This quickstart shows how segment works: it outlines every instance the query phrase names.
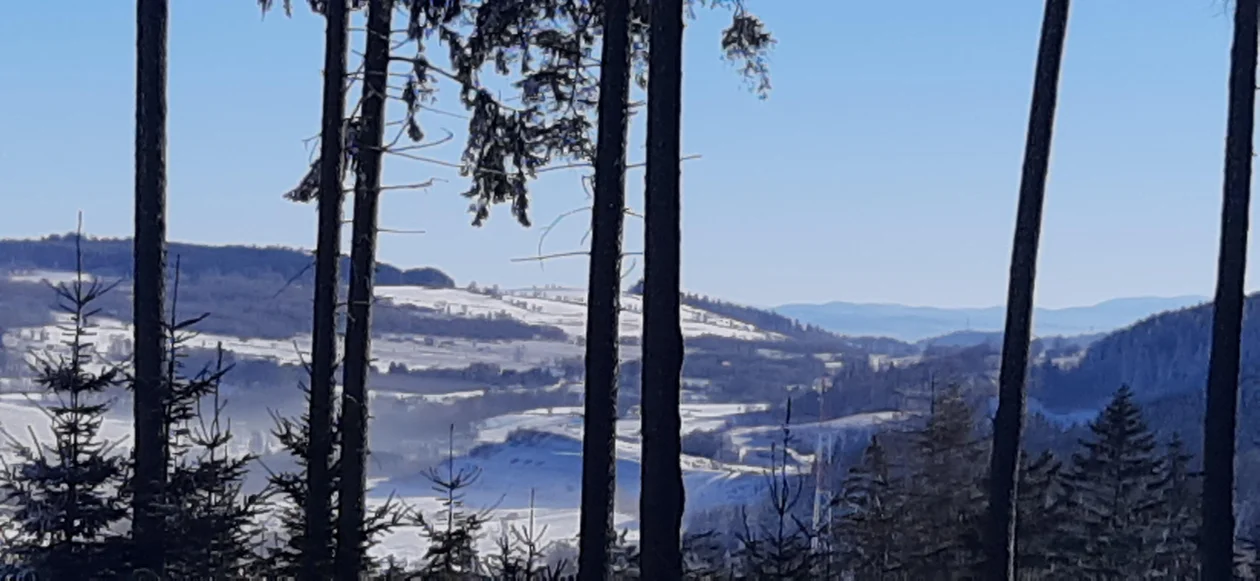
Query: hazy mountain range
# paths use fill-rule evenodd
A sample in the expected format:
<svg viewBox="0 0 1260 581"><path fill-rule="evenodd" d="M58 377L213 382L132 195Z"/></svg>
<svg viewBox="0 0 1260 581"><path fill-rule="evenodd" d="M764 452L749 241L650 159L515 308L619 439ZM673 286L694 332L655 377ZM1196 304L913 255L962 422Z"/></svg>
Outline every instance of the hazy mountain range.
<svg viewBox="0 0 1260 581"><path fill-rule="evenodd" d="M961 331L999 332L1004 324L1005 308L1001 306L982 308L946 308L868 303L831 302L823 304L789 304L774 308L776 312L842 335L890 337L906 341L917 341ZM1127 326L1157 313L1198 305L1210 299L1203 296L1181 296L1177 297L1141 297L1112 299L1095 305L1054 309L1036 308L1034 320L1034 333L1039 336L1064 336L1099 333Z"/></svg>

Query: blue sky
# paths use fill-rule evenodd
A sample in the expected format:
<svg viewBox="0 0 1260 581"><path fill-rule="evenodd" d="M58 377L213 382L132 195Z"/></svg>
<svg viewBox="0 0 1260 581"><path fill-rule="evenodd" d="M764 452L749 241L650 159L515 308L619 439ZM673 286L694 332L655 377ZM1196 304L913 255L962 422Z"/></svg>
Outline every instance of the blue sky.
<svg viewBox="0 0 1260 581"><path fill-rule="evenodd" d="M844 0L749 0L780 40L772 58L774 91L765 102L746 92L734 69L719 58L717 39L726 14L703 12L687 34L683 149L704 158L686 164L684 174L684 284L690 290L756 304L841 300L956 306L992 305L1002 302L1042 3L1032 0L896 3ZM1038 279L1038 304L1050 307L1087 304L1118 296L1210 294L1214 285L1231 19L1221 0L1158 0L1148 3L1076 1L1068 33ZM262 16L250 0L175 0L172 7L170 62L169 230L172 240L310 247L314 242L315 210L280 198L305 170L308 156L301 140L318 132L323 23L307 13ZM80 209L90 234L119 236L131 230L135 7L133 1L16 2L0 25L0 194L0 237L29 237L70 230ZM584 284L585 261L577 257L540 265L510 262L535 253L541 230L520 228L501 210L481 230L469 227L461 179L447 169L390 157L385 181L396 183L437 177L449 180L426 193L393 193L383 201L383 227L427 230L425 235L383 235L380 259L405 266L436 265L464 282L501 285ZM550 173L534 185L534 219L539 226L586 203L577 172ZM578 214L552 231L545 252L579 249L587 218ZM643 160L641 118L632 128L631 161ZM642 228L633 218L627 228L627 250L641 250ZM630 173L631 202L641 209L642 171ZM458 130L462 120L431 116L428 127ZM429 153L455 161L459 144Z"/></svg>

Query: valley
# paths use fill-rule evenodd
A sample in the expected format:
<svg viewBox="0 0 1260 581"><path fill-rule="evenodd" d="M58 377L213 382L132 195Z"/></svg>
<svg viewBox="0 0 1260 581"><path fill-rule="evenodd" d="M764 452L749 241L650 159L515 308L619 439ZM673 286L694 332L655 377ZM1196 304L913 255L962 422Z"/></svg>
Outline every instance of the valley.
<svg viewBox="0 0 1260 581"><path fill-rule="evenodd" d="M379 320L374 335L371 377L370 502L400 501L418 511L435 511L442 501L431 480L444 471L477 475L461 500L494 523L481 548L491 550L499 527L546 525L547 541L570 544L577 532L582 426L582 359L585 330L584 291L566 288L456 287L453 282L436 286L380 284L377 289ZM713 522L737 507L757 506L765 492L767 471L778 456L792 476L813 483L817 470L832 472L839 478L875 434L916 424L927 414L933 391L947 384L960 386L980 407L992 410L998 343L957 330L939 339L909 343L890 338L851 337L781 322L771 313L693 296L681 311L688 355L684 368L684 465L688 522ZM259 454L261 468L249 479L259 489L267 473L294 466L273 433L276 417L300 414L310 333L300 325L305 305L294 298L310 291L302 278L286 282L288 263L279 261L270 269L254 262L252 272L199 272L194 264L181 281L182 316L210 313L188 344L184 366L194 371L212 360L220 346L233 368L223 384L237 452ZM1081 426L1120 383L1128 382L1161 420L1154 423L1198 443L1195 414L1164 401L1202 386L1205 346L1157 355L1168 364L1185 361L1186 369L1116 366L1114 360L1146 362L1158 326L1200 324L1201 307L1152 317L1115 332L1083 338L1042 338L1035 344L1029 446L1061 450L1073 444ZM66 340L64 318L53 311L48 285L73 281L62 261L18 256L1 284L0 317L4 348L0 362L0 423L12 442L48 431L41 398L26 366L32 354L56 352ZM617 425L617 525L635 538L639 469L638 369L641 299L631 288L622 297L621 421ZM124 268L88 262L89 275L118 283L95 322L93 341L102 365L125 364L131 353L127 280L110 277ZM403 527L388 534L376 548L379 554L416 557L425 549L413 527ZM118 392L104 434L125 448L130 440L129 395ZM216 264L232 264L231 249L195 251ZM249 327L263 312L270 314L268 329ZM1244 418L1253 411L1252 398L1244 402Z"/></svg>

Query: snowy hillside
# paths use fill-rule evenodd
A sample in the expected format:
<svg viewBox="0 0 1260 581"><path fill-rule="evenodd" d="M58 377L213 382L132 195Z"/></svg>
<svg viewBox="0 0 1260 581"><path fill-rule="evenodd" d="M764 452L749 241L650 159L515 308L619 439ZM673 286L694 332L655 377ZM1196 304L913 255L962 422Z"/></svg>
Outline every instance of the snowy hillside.
<svg viewBox="0 0 1260 581"><path fill-rule="evenodd" d="M494 507L494 521L521 525L528 519L531 505L548 526L548 541L571 541L577 534L580 499L582 418L580 408L556 408L532 410L488 419L479 426L477 447L436 470L480 475L478 483L467 491L465 501L469 507ZM766 481L766 472L756 467L724 463L692 456L683 456L682 462L688 514L757 503ZM638 417L629 417L618 422L616 522L621 529L637 532L637 521L641 450ZM378 502L392 494L423 507L438 509L430 481L423 472L377 483L372 495ZM764 410L766 405L688 404L683 407L683 432L714 428L739 414ZM387 538L381 550L403 555L416 550L413 530L399 530ZM490 549L491 539L485 539L486 549Z"/></svg>
<svg viewBox="0 0 1260 581"><path fill-rule="evenodd" d="M571 337L585 336L586 294L585 290L565 289L526 289L503 292L501 296L477 293L462 289L438 289L409 286L381 286L376 289L377 295L397 303L429 308L455 316L509 317L529 324L552 326L563 329ZM751 325L684 305L680 311L684 337L710 335L750 340L782 339L775 334L764 332ZM642 299L638 295L626 293L622 295L621 335L635 337L642 333Z"/></svg>
<svg viewBox="0 0 1260 581"><path fill-rule="evenodd" d="M427 477L431 470L471 471L481 475L464 500L472 510L490 510L492 521L484 549L493 543L498 523L524 524L529 518L546 527L549 541L569 541L576 535L580 492L582 422L579 379L564 375L562 361L580 358L585 327L584 291L549 288L496 292L408 286L380 286L377 296L391 304L411 308L421 316L484 321L506 318L529 325L560 328L568 339L484 340L454 336L381 334L372 341L374 373L368 388L373 407L370 503L380 503L394 496L424 514L438 510L441 501ZM710 458L685 454L682 459L689 515L760 502L767 479L769 446L780 434L768 414L769 403L722 403L707 376L687 377L682 414L684 434L703 432L717 436L722 452ZM9 364L7 377L0 377L0 427L13 441L48 438L48 421L30 376ZM641 457L640 420L633 409L617 425L618 527L636 531ZM259 453L270 471L288 468L273 436L269 395L253 395L259 399L229 410L237 437L235 451ZM188 346L198 348L224 347L236 359L301 364L309 351L309 335L271 340L202 332ZM785 337L705 310L684 306L681 312L685 337L713 336L739 340L784 341ZM8 353L34 354L61 351L68 336L65 316L57 315L52 324L0 329ZM133 329L128 322L98 316L91 331L101 364L128 360ZM876 427L902 419L894 414L869 414L813 426L793 426L794 434L812 438L830 431L846 441L864 439ZM623 360L637 359L643 300L636 294L622 296ZM117 393L118 401L102 430L123 451L130 445L129 400ZM414 529L394 531L378 550L403 558L418 557L424 549ZM543 378L529 386L498 383L464 372L477 363ZM797 356L762 347L752 351L733 351L743 364L765 360L786 365ZM434 453L445 454L445 438L432 435L463 421L453 461L435 465ZM301 411L295 384L263 386L288 395L277 411L290 416ZM813 456L794 452L789 472L798 476L811 467ZM67 273L28 272L23 281L65 282ZM453 380L439 374L408 376L409 370L453 370ZM714 369L729 369L724 353L711 356ZM387 373L395 364L407 367L408 373ZM12 459L12 449L5 445L0 459ZM788 381L776 371L768 381ZM237 389L230 374L225 389Z"/></svg>
<svg viewBox="0 0 1260 581"><path fill-rule="evenodd" d="M493 341L454 337L436 338L412 335L388 334L373 340L373 366L382 371L397 363L410 369L457 368L476 363L496 364L504 369L526 369L549 366L559 360L583 355L580 339L585 335L585 295L584 291L545 289L512 291L496 295L462 289L439 289L411 286L379 286L377 296L394 304L417 307L455 318L508 318L527 324L560 328L570 337L566 342L538 339ZM189 346L212 349L219 344L239 357L264 359L287 364L300 364L310 349L310 334L277 339L247 338L202 332ZM684 337L714 336L748 340L779 340L783 337L726 317L684 306L681 311ZM64 315L57 313L56 322L41 327L8 329L3 338L13 351L22 352L58 347L65 340ZM132 333L129 323L98 316L95 341L102 350L111 350L111 358L125 358ZM622 297L621 336L637 338L642 330L642 300L638 295L627 294ZM72 273L41 271L8 276L12 281L60 283L73 280ZM623 358L638 358L638 349L632 340L623 346Z"/></svg>
<svg viewBox="0 0 1260 581"><path fill-rule="evenodd" d="M465 501L470 507L495 507L496 518L520 525L528 517L531 504L550 526L548 540L570 540L576 535L580 500L582 420L580 408L553 408L503 415L483 421L478 432L479 445L438 470L480 474L480 481L466 492ZM768 475L765 467L742 463L728 463L686 455L681 458L689 515L733 506L758 506L764 493ZM734 455L751 459L766 451L781 426L734 427L739 416L768 410L768 405L710 404L683 404L683 432L716 431L732 446ZM617 526L635 533L637 525L641 448L638 417L626 417L617 424ZM878 428L911 419L909 415L891 412L854 415L821 423L792 425L792 433L813 439L825 434L835 438L837 447L864 441ZM422 473L379 482L372 493L378 502L392 494L424 506L436 506L430 480ZM387 540L387 546L401 547L414 543L413 531L398 531ZM797 463L788 470L799 475L811 465L813 456L797 455Z"/></svg>

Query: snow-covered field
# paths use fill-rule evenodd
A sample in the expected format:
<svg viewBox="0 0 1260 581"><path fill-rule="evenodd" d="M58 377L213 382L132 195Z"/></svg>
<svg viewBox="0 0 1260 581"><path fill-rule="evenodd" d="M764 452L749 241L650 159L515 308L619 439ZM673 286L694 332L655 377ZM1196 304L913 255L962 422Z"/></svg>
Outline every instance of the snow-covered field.
<svg viewBox="0 0 1260 581"><path fill-rule="evenodd" d="M558 327L575 339L585 335L585 292L568 290L532 290L512 291L497 297L461 289L435 289L407 286L384 286L376 288L378 296L396 303L428 308L459 317L509 317L525 323ZM582 356L583 350L578 341L478 341L466 339L427 340L417 336L389 335L373 339L373 365L383 372L392 364L402 364L411 369L438 368L462 368L474 363L493 363L504 369L524 370L549 365L563 359ZM280 340L247 338L201 333L189 346L213 349L218 343L238 357L265 359L288 364L299 364L310 350L310 337L306 335ZM686 306L681 311L684 336L710 335L744 339L778 340L781 336L762 331L751 325ZM23 351L56 348L67 338L64 314L56 313L59 322L42 327L11 330L3 339ZM94 340L100 350L115 349L120 359L127 351L132 332L129 323L101 317L95 319ZM623 336L637 337L642 331L642 301L638 295L626 294L622 298L621 332ZM10 278L54 283L65 282L72 277L68 273L40 272ZM638 358L638 347L624 344L622 358Z"/></svg>
<svg viewBox="0 0 1260 581"><path fill-rule="evenodd" d="M526 526L532 514L537 527L546 526L546 541L571 542L577 534L580 498L582 421L579 408L551 408L495 416L479 423L475 445L436 469L479 474L477 481L462 494L469 510L485 510L491 520L480 548L491 552L499 530L505 526ZM693 456L682 457L688 514L726 507L757 504L763 495L766 476L761 457L780 428L773 426L740 426L735 417L764 410L769 406L732 404L686 404L683 409L683 432L706 430L723 434L724 441L748 462L726 463ZM630 417L618 422L616 525L635 534L637 524L641 447L638 418ZM370 503L375 504L394 498L427 515L437 515L442 500L427 477L427 469L418 466L399 476L373 480ZM48 415L38 407L45 398L24 394L0 394L0 429L19 442L50 438ZM864 438L879 426L905 418L885 412L841 418L822 423L792 426L793 433L812 438L826 430L841 440ZM402 527L386 536L376 551L402 558L422 557L425 546L414 527ZM266 453L274 446L259 441L269 426L234 421L233 430L242 438L235 449ZM129 446L131 427L126 414L128 405L120 405L103 426L103 435L124 449ZM406 454L405 442L373 441L373 453ZM793 471L806 469L812 458L798 455ZM445 394L451 399L477 396L466 392ZM0 458L13 460L12 451L6 444ZM411 394L377 393L375 397L397 397Z"/></svg>
<svg viewBox="0 0 1260 581"><path fill-rule="evenodd" d="M569 541L576 535L580 500L582 422L579 408L537 409L494 417L483 421L477 429L476 445L440 468L479 473L477 481L462 493L469 510L486 510L492 522L482 548L491 551L498 528L513 525L524 526L532 515L539 526L546 525L548 541ZM689 512L753 503L765 482L764 471L750 466L723 463L686 455L682 460ZM13 442L30 443L33 437L46 442L51 438L49 417L40 405L51 403L48 398L32 394L0 394L0 426L5 438L0 459L14 461ZM637 418L627 418L618 424L618 470L617 526L636 531L641 450ZM441 497L435 491L425 469L417 467L411 473L387 479L375 479L370 493L372 504L394 498L420 512L431 515L440 510ZM719 428L729 418L764 406L689 404L683 409L684 431ZM405 527L391 533L377 550L407 558L419 557L424 549L416 528ZM103 425L102 435L124 451L130 446L131 432L126 405L119 405ZM272 446L257 442L268 426L234 421L233 430L243 439L234 446L239 454L247 450L266 453ZM371 443L375 453L403 453L397 442L379 441ZM446 394L450 397L469 397L469 394ZM377 393L377 398L398 395Z"/></svg>
<svg viewBox="0 0 1260 581"><path fill-rule="evenodd" d="M465 491L464 501L471 507L492 507L493 522L524 527L532 505L537 522L546 523L548 541L571 541L577 534L580 498L582 418L580 409L572 408L539 409L493 417L480 424L477 437L478 445L438 470L479 475L477 483ZM727 464L693 456L683 456L682 463L689 513L754 503L766 481L763 470L736 464ZM637 523L641 449L638 417L624 419L618 422L616 525L635 534ZM391 494L430 511L440 510L429 479L422 472L377 483L372 495L378 500ZM688 404L683 407L683 432L718 428L733 416L763 409L767 406L724 404ZM403 529L391 534L380 549L398 555L423 549L416 541L416 531ZM493 548L493 537L482 540L485 551Z"/></svg>
<svg viewBox="0 0 1260 581"><path fill-rule="evenodd" d="M459 449L446 469L478 473L479 480L465 492L464 502L473 510L487 510L491 521L481 549L490 550L501 526L535 524L545 528L548 541L571 541L577 534L580 494L582 409L556 406L488 417L476 425L473 441ZM698 388L684 392L683 433L712 432L720 435L726 452L739 462L724 462L692 455L681 457L689 514L758 501L766 481L764 456L777 433L777 426L749 426L746 416L764 413L771 405L711 403L704 400L703 382L688 382ZM509 317L526 323L559 327L574 339L585 335L585 292L565 289L531 289L508 291L496 296L464 290L382 286L377 289L380 298L466 317ZM476 362L493 363L505 369L537 368L583 354L578 340L486 342L387 335L373 340L373 364L383 371L395 362L411 368L462 368ZM633 533L637 526L641 445L638 418L632 415L617 422L617 524ZM0 378L0 430L17 441L50 438L49 421L38 396L12 392L31 389L29 378ZM441 501L427 477L427 467L404 462L373 478L370 503L378 503L394 497L426 515L439 511ZM309 350L309 336L287 340L265 340L201 334L192 345L211 349L218 343L239 358L257 358L298 364ZM778 340L782 337L715 314L684 306L682 316L685 336L713 335L754 340ZM486 388L474 385L423 395L392 387L370 391L377 404L421 402L438 406L485 397ZM238 451L266 454L276 451L269 416L258 410L252 417L232 417ZM12 350L35 352L61 349L68 331L57 324L36 328L12 329L2 338ZM103 361L127 359L132 331L124 321L96 318L93 339ZM858 438L898 417L870 414L814 426L793 426L794 433L810 437L833 430ZM377 550L403 558L419 558L425 550L415 528L395 530ZM104 436L125 449L130 443L129 401L120 403L102 428ZM634 337L642 331L642 298L629 294L622 296L621 334ZM434 445L380 437L371 442L375 457L414 458L415 445ZM65 282L65 273L32 273L27 279ZM812 458L797 454L793 471L807 468ZM622 357L637 357L637 346L625 345ZM11 448L1 446L0 459L13 459ZM442 418L417 417L414 421L446 421ZM411 421L392 414L390 422ZM553 389L572 387L559 382Z"/></svg>
<svg viewBox="0 0 1260 581"><path fill-rule="evenodd" d="M497 297L461 289L435 289L407 286L383 286L376 289L377 295L399 304L406 304L429 308L457 316L506 316L529 324L559 327L572 337L585 336L585 291L560 289L535 289L508 291ZM681 309L683 336L712 335L750 340L782 338L774 334L762 331L752 325L686 306ZM621 296L620 334L624 336L640 336L642 329L642 300L640 296L627 293Z"/></svg>
<svg viewBox="0 0 1260 581"><path fill-rule="evenodd" d="M65 283L66 284L72 284L77 278L76 274L72 272L58 271L31 271L18 274L9 274L8 278L16 282L27 282L42 283L54 285ZM83 277L84 282L89 282L93 280L93 276L86 273Z"/></svg>
<svg viewBox="0 0 1260 581"><path fill-rule="evenodd" d="M375 337L372 344L373 366L383 372L393 363L405 365L410 369L437 368L462 368L474 363L494 363L505 369L523 370L551 364L558 360L582 355L581 347L572 343L541 341L480 342L462 339L446 340L431 345L416 337L404 336ZM212 349L219 344L239 358L265 359L285 364L301 364L310 351L310 336L302 336L284 340L244 338L206 333L201 333L188 343L189 347ZM56 316L60 322L41 327L12 329L6 336L6 342L20 351L42 352L47 349L59 349L69 335L64 323L67 317L59 312ZM99 316L93 320L92 339L99 351L117 350L115 359L125 358L133 332L131 324Z"/></svg>

